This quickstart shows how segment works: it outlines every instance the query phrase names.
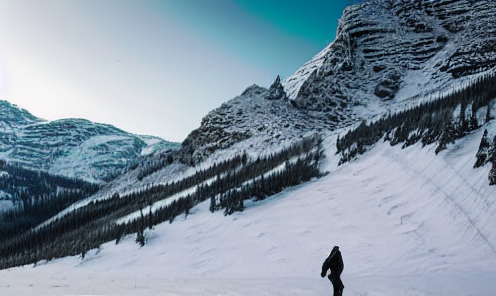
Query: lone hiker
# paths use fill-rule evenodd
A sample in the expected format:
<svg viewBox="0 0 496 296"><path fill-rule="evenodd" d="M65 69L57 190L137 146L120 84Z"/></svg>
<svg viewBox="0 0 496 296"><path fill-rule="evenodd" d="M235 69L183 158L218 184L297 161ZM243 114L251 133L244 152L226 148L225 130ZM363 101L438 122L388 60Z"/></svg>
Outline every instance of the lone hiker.
<svg viewBox="0 0 496 296"><path fill-rule="evenodd" d="M328 269L332 270L328 277L332 284L334 293L333 296L342 296L344 286L340 278L340 276L344 268L344 266L342 258L341 253L338 246L334 246L330 254L323 263L322 267L321 278L325 277Z"/></svg>

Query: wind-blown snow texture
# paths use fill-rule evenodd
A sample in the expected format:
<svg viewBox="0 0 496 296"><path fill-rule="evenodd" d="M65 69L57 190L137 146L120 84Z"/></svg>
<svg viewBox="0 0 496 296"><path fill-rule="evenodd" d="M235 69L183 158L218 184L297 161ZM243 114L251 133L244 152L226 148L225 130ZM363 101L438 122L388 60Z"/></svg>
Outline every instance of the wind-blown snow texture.
<svg viewBox="0 0 496 296"><path fill-rule="evenodd" d="M419 144L403 149L383 142L353 163L336 168L336 158L330 156L325 168L332 171L328 176L288 190L260 203L248 204L245 211L226 218L221 212L209 213L207 201L198 205L186 219L182 218L171 224L165 223L145 232L147 243L142 249L135 242L132 234L117 245L113 241L88 253L84 259L72 257L39 264L35 269L29 266L0 271L0 295L55 295L78 294L131 295L325 295L330 293L331 287L327 279L320 279L320 266L333 245L340 245L346 266L343 275L346 295L492 295L496 289L496 232L496 204L494 200L494 190L486 181L488 167L472 169L475 157L472 153L478 146L482 132L478 131L459 141L449 149L435 155L433 145L422 149Z"/></svg>

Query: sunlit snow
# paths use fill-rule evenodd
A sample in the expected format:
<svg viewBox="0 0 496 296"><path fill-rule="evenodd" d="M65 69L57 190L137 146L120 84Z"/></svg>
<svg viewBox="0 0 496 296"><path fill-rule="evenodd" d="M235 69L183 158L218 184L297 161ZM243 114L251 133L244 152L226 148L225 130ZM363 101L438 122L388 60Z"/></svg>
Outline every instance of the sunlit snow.
<svg viewBox="0 0 496 296"><path fill-rule="evenodd" d="M210 213L208 201L196 206L187 217L180 216L172 224L164 223L144 232L148 241L142 249L134 242L135 235L128 236L117 245L113 241L87 253L84 259L72 257L0 271L0 295L329 295L333 292L329 280L320 278L320 266L333 245L340 245L346 267L342 276L345 286L344 295L493 295L496 290L496 219L495 188L488 185L487 174L490 166L472 169L482 132L478 130L435 156L433 145L423 148L418 144L405 149L382 142L354 162L336 168L334 155L329 155L324 169L332 172L327 176L293 188L258 203L247 202L246 211L225 217L222 212Z"/></svg>

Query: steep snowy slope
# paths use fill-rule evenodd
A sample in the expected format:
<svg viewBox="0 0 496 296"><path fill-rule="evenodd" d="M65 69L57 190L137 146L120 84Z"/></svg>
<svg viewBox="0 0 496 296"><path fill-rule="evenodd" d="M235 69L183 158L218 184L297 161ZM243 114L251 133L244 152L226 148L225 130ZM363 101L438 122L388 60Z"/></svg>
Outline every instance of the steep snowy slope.
<svg viewBox="0 0 496 296"><path fill-rule="evenodd" d="M403 149L382 142L355 162L336 168L337 157L329 157L325 166L331 172L328 176L288 190L263 202L250 204L244 212L226 217L220 213L209 213L208 202L196 206L187 218L181 217L171 224L162 224L151 230L146 230L147 244L141 248L134 242L135 235L128 236L117 245L111 242L89 252L84 259L73 257L38 264L34 269L30 266L0 271L0 294L5 295L28 295L35 291L39 295L91 294L132 295L318 295L330 293L330 284L319 276L321 264L333 245L340 245L346 266L343 275L346 295L469 295L492 296L496 288L496 206L494 190L486 181L488 167L472 169L482 130L466 137L436 156L433 145L423 148L419 144Z"/></svg>
<svg viewBox="0 0 496 296"><path fill-rule="evenodd" d="M91 181L102 182L118 175L123 168L136 161L144 152L150 153L158 149L163 149L169 146L173 149L177 144L167 142L157 137L139 136L128 133L110 125L95 123L82 119L65 119L48 122L33 116L27 111L5 101L0 101L0 159L21 164L26 167L44 170L54 174L86 179Z"/></svg>
<svg viewBox="0 0 496 296"><path fill-rule="evenodd" d="M424 144L439 143L436 149L475 130L480 130L480 125L493 121L496 115L496 100L489 82L495 82L490 53L485 56L486 49L474 45L492 42L491 23L474 21L473 25L488 26L487 30L478 29L477 38L464 29L455 30L453 26L461 21L459 15L466 16L466 8L471 7L477 19L486 19L494 14L493 2L441 1L403 2L374 1L346 8L340 23L337 39L307 63L291 77L283 82L289 97L289 101L283 92L279 77L269 89L254 85L248 88L239 96L225 103L205 116L200 127L191 132L178 151L162 151L137 163L92 197L65 210L64 214L98 200L144 192L149 188L180 180L244 152L254 161L259 157L277 152L305 137L318 135L335 145L337 136L343 136L363 119L370 121L380 115L394 113L427 101L436 101L437 105L408 110L411 115L415 114L423 124L418 126L412 125L399 115L386 126L376 126L383 131L374 141L350 139L347 147L339 149L351 161L353 149L363 151L383 137L406 133L402 138L394 136L394 141L414 143L422 138ZM478 61L463 78L436 64L466 46L476 48L472 54ZM401 73L399 83L387 87L396 89L393 98L375 97L375 90L384 91L387 85L378 82L381 77L389 77L391 73ZM331 90L335 79L345 85L344 89L349 95L343 96ZM376 57L366 57L360 51L365 47L374 45L379 53ZM330 108L313 108L313 103L320 104L322 97L329 100ZM460 95L440 97L441 93L452 93L461 90ZM373 132L372 128L358 138L363 139ZM361 97L360 101L351 104L348 99ZM385 68L377 66L382 63L391 63ZM363 67L354 62L365 61ZM417 78L425 81L419 86ZM334 155L336 151L328 151L328 155ZM402 67L405 61L410 67ZM469 75L479 71L483 74ZM449 13L452 9L460 13ZM486 80L475 80L483 76ZM473 156L478 151L474 147Z"/></svg>

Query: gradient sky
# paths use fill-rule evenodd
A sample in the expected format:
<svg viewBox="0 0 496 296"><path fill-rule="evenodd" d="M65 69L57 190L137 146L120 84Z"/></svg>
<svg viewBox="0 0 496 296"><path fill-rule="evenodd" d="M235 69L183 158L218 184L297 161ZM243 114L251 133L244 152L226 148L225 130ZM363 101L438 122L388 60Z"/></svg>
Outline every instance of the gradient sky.
<svg viewBox="0 0 496 296"><path fill-rule="evenodd" d="M138 0L0 0L0 98L26 109L36 116L49 120L65 118L85 118L95 122L109 123L132 133L159 136L167 140L180 142L194 129L198 127L203 116L226 101L235 97L252 84L268 87L278 74L286 78L334 39L338 20L348 1L314 0Z"/></svg>

